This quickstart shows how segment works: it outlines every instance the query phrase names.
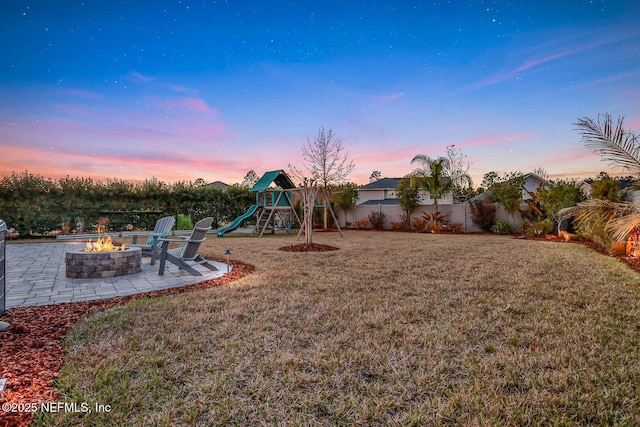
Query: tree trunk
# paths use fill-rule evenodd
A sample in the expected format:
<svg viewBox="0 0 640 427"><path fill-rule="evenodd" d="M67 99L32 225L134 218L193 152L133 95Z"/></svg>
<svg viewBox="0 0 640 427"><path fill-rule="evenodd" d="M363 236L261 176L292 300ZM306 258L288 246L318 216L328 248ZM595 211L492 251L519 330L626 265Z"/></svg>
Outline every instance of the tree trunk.
<svg viewBox="0 0 640 427"><path fill-rule="evenodd" d="M328 228L328 215L327 213L328 211L326 207L324 207L323 210L323 228L326 229Z"/></svg>
<svg viewBox="0 0 640 427"><path fill-rule="evenodd" d="M315 202L318 189L317 184L314 180L308 180L305 178L301 188L301 193L304 205L304 218L305 244L312 244L313 222L313 215Z"/></svg>
<svg viewBox="0 0 640 427"><path fill-rule="evenodd" d="M313 207L305 206L305 210L307 213L305 219L305 244L311 244L312 242L313 228Z"/></svg>

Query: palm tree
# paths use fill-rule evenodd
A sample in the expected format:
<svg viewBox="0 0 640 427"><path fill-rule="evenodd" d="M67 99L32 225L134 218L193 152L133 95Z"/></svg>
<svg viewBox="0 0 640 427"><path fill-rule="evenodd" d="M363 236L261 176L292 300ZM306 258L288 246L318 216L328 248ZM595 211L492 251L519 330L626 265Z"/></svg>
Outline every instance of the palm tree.
<svg viewBox="0 0 640 427"><path fill-rule="evenodd" d="M418 154L412 159L410 163L421 163L422 167L413 171L411 175L417 177L419 181L429 193L434 202L433 209L434 213L438 211L438 201L449 191L453 190L453 182L446 172L449 167L449 160L444 157L440 157L433 159L426 155Z"/></svg>
<svg viewBox="0 0 640 427"><path fill-rule="evenodd" d="M582 135L582 141L586 147L603 156L603 160L610 161L613 165L625 168L633 175L640 178L640 148L639 135L623 127L623 117L619 117L615 124L610 114L598 115L597 121L589 118L581 118L576 124ZM631 234L638 235L640 228L640 201L635 203L619 203L603 200L593 199L579 204L575 207L564 209L559 212L561 218L574 217L577 225L587 229L602 228L615 241L623 241Z"/></svg>

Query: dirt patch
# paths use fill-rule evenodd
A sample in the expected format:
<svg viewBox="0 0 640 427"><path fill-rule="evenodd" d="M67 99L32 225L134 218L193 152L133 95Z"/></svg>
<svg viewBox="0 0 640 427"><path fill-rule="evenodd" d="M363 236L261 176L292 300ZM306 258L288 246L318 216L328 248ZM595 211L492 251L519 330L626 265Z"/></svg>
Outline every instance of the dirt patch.
<svg viewBox="0 0 640 427"><path fill-rule="evenodd" d="M333 246L321 244L312 243L310 244L299 244L281 247L280 246L279 250L289 252L321 252L334 251L340 249Z"/></svg>

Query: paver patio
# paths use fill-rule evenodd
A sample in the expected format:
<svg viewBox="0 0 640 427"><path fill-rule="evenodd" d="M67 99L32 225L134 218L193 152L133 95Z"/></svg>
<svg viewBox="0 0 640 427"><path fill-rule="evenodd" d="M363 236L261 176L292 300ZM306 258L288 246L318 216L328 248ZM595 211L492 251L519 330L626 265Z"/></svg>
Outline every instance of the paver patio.
<svg viewBox="0 0 640 427"><path fill-rule="evenodd" d="M84 246L84 242L66 242L64 243L44 243L10 244L6 246L6 308L43 305L104 299L184 286L219 277L227 272L227 265L221 262L211 261L218 268L216 272L197 266L198 271L202 272L203 276L193 276L168 263L163 277L158 275L158 262L154 266L150 266L150 258L142 258L142 271L135 274L102 279L74 279L66 277L65 255L67 251L76 250Z"/></svg>

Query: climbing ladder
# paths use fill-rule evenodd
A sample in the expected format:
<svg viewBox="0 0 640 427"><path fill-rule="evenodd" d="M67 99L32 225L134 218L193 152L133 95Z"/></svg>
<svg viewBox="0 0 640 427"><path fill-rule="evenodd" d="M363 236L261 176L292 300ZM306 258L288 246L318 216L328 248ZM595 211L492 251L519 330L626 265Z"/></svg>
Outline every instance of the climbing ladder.
<svg viewBox="0 0 640 427"><path fill-rule="evenodd" d="M261 237L267 229L271 229L273 234L276 229L280 230L284 229L289 234L292 222L291 213L292 209L278 206L266 206L268 207L263 207L258 215L256 226L254 233L259 233ZM294 214L298 217L294 210Z"/></svg>

